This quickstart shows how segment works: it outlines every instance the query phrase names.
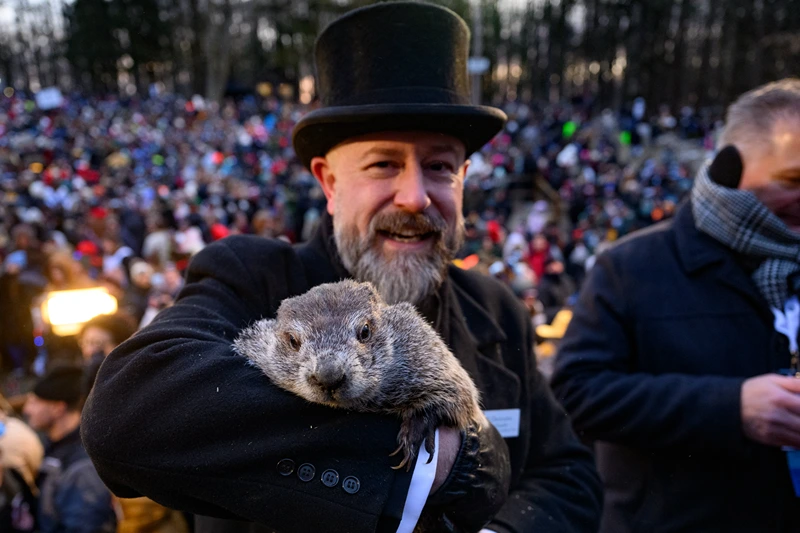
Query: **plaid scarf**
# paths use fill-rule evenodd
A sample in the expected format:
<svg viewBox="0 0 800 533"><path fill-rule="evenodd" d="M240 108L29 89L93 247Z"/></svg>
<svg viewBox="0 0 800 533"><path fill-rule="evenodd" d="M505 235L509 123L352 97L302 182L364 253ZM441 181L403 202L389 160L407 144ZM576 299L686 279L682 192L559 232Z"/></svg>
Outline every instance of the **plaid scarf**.
<svg viewBox="0 0 800 533"><path fill-rule="evenodd" d="M793 232L761 203L753 193L721 186L712 181L707 172L708 167L704 166L697 177L692 192L692 207L696 228L735 251L763 261L751 276L761 293L773 309L782 310L789 295L787 279L790 275L800 270L800 234Z"/></svg>

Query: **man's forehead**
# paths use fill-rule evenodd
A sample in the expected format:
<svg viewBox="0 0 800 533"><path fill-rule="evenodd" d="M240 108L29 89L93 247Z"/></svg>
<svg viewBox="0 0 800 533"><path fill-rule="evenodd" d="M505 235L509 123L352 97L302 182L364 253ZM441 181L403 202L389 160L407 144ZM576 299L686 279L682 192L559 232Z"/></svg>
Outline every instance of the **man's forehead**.
<svg viewBox="0 0 800 533"><path fill-rule="evenodd" d="M783 118L775 122L770 133L766 150L762 153L762 157L769 159L775 167L785 167L794 169L796 172L800 165L800 115L796 115Z"/></svg>
<svg viewBox="0 0 800 533"><path fill-rule="evenodd" d="M352 156L362 157L374 153L406 153L415 152L427 154L436 153L451 153L461 158L465 158L465 147L462 141L454 137L441 133L409 131L411 132L383 132L373 133L351 138L333 148L328 152L328 156L334 155L338 152L346 152Z"/></svg>
<svg viewBox="0 0 800 533"><path fill-rule="evenodd" d="M777 120L773 126L771 133L771 141L778 149L795 148L800 142L800 112L796 114L787 114L787 116Z"/></svg>

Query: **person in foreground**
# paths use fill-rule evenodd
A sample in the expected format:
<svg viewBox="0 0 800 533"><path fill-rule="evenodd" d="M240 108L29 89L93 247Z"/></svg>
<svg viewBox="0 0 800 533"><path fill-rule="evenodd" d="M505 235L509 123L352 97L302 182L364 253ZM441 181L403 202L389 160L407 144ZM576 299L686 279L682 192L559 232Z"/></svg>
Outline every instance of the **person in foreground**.
<svg viewBox="0 0 800 533"><path fill-rule="evenodd" d="M330 25L319 37L315 51L322 106L299 122L292 137L298 157L317 178L327 198L327 215L314 239L300 247L253 236L230 237L209 246L192 258L185 287L174 305L109 355L101 368L84 414L83 438L103 480L121 497L145 495L167 506L213 517L198 522L197 532L249 530L225 518L254 522L251 531L308 532L413 531L422 510L436 517L440 531L551 532L595 532L599 520L600 484L590 451L581 444L535 366L532 328L522 304L501 284L450 265L463 237L462 192L468 157L502 129L506 116L497 109L469 105L466 65L469 35L465 22L448 10L423 3L384 3L352 11ZM318 285L350 278L373 283L386 303L411 302L429 320L476 383L489 419L501 409L507 419L461 432L441 427L430 465L424 448L409 471L392 469L400 420L390 416L353 413L313 404L280 389L233 351L232 343L241 330L261 318L273 317L281 301Z"/></svg>
<svg viewBox="0 0 800 533"><path fill-rule="evenodd" d="M793 488L787 453L782 447L800 447L800 379L780 375L781 371L797 374L800 273L800 79L785 79L745 93L729 108L716 159L698 174L690 199L672 221L632 236L599 258L589 275L557 359L552 384L583 438L596 441L598 465L607 490L601 531L618 533L684 531L723 532L800 532L800 499Z"/></svg>

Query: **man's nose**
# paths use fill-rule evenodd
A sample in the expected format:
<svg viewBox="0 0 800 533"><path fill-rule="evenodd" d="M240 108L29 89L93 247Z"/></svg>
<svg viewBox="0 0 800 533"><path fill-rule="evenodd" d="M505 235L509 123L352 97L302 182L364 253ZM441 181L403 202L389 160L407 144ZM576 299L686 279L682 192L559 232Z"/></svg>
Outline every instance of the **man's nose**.
<svg viewBox="0 0 800 533"><path fill-rule="evenodd" d="M431 203L426 187L426 183L424 173L422 167L418 164L407 165L400 174L395 177L395 187L394 204L399 208L409 212L418 213L424 211Z"/></svg>

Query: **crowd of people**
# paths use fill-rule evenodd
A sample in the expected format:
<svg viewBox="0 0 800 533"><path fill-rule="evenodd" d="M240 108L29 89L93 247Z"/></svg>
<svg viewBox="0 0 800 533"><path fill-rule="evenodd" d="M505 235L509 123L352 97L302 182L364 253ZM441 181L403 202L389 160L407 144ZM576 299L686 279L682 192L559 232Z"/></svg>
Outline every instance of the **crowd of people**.
<svg viewBox="0 0 800 533"><path fill-rule="evenodd" d="M75 340L50 333L46 319L35 311L48 291L103 286L117 299L120 307L142 326L173 300L182 286L182 274L191 256L207 244L231 234L252 234L298 242L310 238L325 207L324 195L309 172L293 156L290 132L307 107L271 98L246 97L211 106L198 97L161 96L140 100L134 99L73 97L58 109L44 111L20 92L0 100L0 260L0 304L5 319L0 326L3 374L26 375L39 354L51 361L76 359ZM647 149L658 135L669 130L710 147L715 124L712 118L684 110L679 121L664 109L648 118L636 102L628 114L592 113L592 106L579 103L539 106L511 102L504 107L511 119L503 132L473 157L465 188L467 240L459 260L464 268L475 268L506 281L547 323L574 295L597 250L636 229L669 217L691 186L691 169L667 149ZM519 188L536 202L519 202ZM540 184L558 196L542 196Z"/></svg>
<svg viewBox="0 0 800 533"><path fill-rule="evenodd" d="M27 394L3 398L0 412L0 531L11 533L52 533L66 531L93 533L142 533L146 531L161 533L188 533L191 519L182 513L164 507L145 497L116 499L99 477L81 442L80 423L82 408L104 358L118 345L136 331L136 325L125 312L97 316L85 324L77 336L80 364L60 363L45 372L44 376L36 378Z"/></svg>
<svg viewBox="0 0 800 533"><path fill-rule="evenodd" d="M9 416L2 428L23 435L14 442L36 442L22 469L6 469L3 490L7 492L0 520L14 531L31 531L39 486L36 477L45 449L38 443L77 434L78 393L86 394L101 361L113 348L174 301L182 287L184 271L191 257L211 242L236 234L251 234L293 242L307 241L318 225L326 200L312 175L296 160L291 145L292 128L308 108L274 98L245 97L218 105L172 95L140 99L70 97L59 109L41 110L24 93L0 99L0 315L3 391L12 401L7 413L25 411L38 435ZM692 168L668 149L654 147L654 140L665 131L710 149L716 123L710 117L683 110L678 120L665 109L647 117L637 102L625 113L595 112L590 104L575 102L559 105L505 104L510 120L501 134L473 156L465 186L466 241L456 263L503 280L525 301L536 324L550 323L561 308L570 305L596 254L626 233L670 217L691 187ZM118 301L119 313L88 323L78 335L57 335L40 309L46 295L54 291L103 287ZM143 498L127 511L167 525L180 533L187 528L183 518ZM113 497L86 472L81 497L107 504ZM121 514L96 516L100 530L113 531ZM32 390L33 397L25 403L22 393ZM83 454L67 461L89 460Z"/></svg>
<svg viewBox="0 0 800 533"><path fill-rule="evenodd" d="M0 114L0 531L14 533L218 533L268 531L460 531L479 532L800 531L800 78L780 80L743 93L725 112L724 126L716 112L650 107L640 98L615 111L602 109L590 96L559 103L506 101L499 109L468 104L469 26L452 11L424 2L381 2L352 11L329 24L314 44L319 102L307 107L273 97L238 95L218 103L154 91L145 99L2 91ZM550 371L541 371L545 343L561 336ZM396 328L397 318L418 317L431 327ZM243 356L259 353L256 369ZM411 449L409 463L395 456Z"/></svg>

